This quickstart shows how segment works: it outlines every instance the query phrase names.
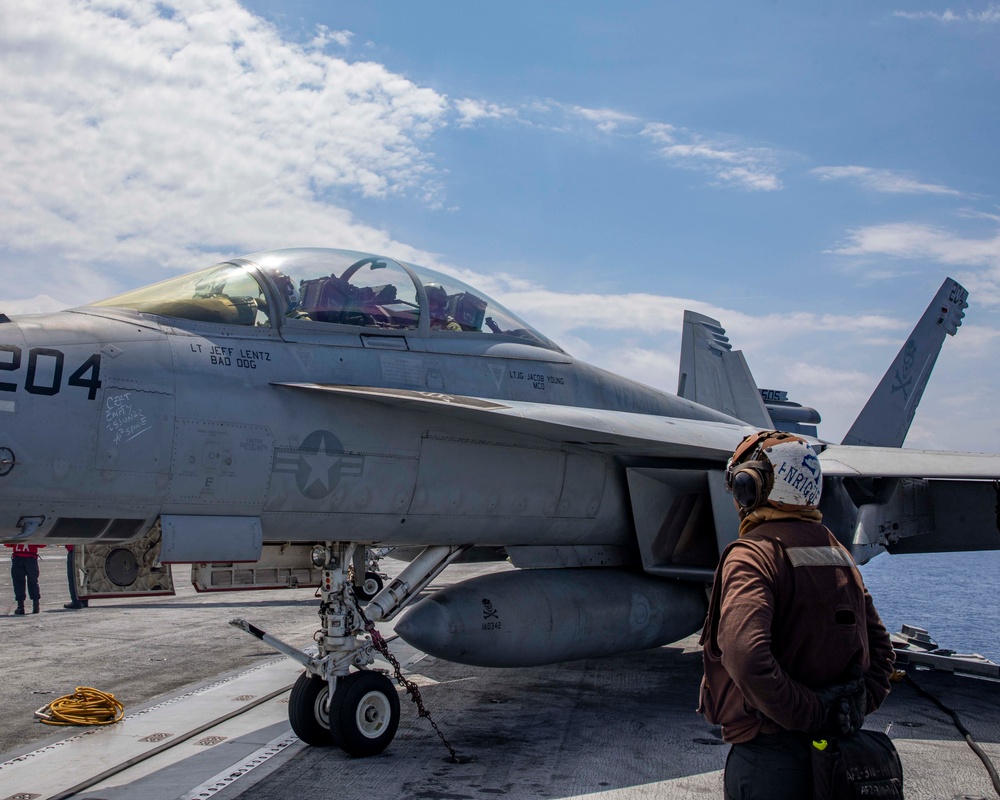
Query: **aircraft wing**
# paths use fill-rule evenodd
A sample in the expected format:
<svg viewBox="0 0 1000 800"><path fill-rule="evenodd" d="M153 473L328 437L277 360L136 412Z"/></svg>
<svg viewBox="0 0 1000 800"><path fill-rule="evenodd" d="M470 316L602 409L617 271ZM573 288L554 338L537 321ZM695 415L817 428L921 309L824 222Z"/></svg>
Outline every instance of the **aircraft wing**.
<svg viewBox="0 0 1000 800"><path fill-rule="evenodd" d="M987 480L1000 478L1000 454L991 454L903 449L888 447L874 447L830 445L819 455L825 477L913 477L948 480Z"/></svg>
<svg viewBox="0 0 1000 800"><path fill-rule="evenodd" d="M442 415L512 432L577 446L590 450L615 455L641 457L727 459L747 431L742 425L726 423L520 401L503 401L435 392L311 383L281 383L275 385L380 403L411 411Z"/></svg>
<svg viewBox="0 0 1000 800"><path fill-rule="evenodd" d="M703 458L725 461L748 429L735 424L519 401L497 400L442 393L410 390L311 383L282 383L278 386L376 402L412 411L440 415L614 455L659 458ZM1000 455L839 445L827 445L820 456L825 477L909 477L956 480L981 480L1000 479Z"/></svg>

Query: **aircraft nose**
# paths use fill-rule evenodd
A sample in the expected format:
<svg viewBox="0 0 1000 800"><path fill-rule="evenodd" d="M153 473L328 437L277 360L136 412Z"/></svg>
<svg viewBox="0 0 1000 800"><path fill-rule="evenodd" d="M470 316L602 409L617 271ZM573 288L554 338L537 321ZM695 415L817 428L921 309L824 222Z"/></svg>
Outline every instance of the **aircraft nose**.
<svg viewBox="0 0 1000 800"><path fill-rule="evenodd" d="M60 312L16 318L0 314L0 539L47 535L61 514L67 517L87 516L83 503L92 502L101 477L96 474L95 449L101 390L100 355L93 338L76 318Z"/></svg>
<svg viewBox="0 0 1000 800"><path fill-rule="evenodd" d="M77 311L63 311L11 318L0 314L0 540L31 538L56 543L125 536L158 515L170 480L174 402L172 356L166 338L159 328Z"/></svg>
<svg viewBox="0 0 1000 800"><path fill-rule="evenodd" d="M10 536L21 532L17 525L21 516L16 498L19 493L15 485L18 478L19 459L23 459L23 431L19 430L17 411L19 393L23 391L23 357L26 350L25 338L19 326L5 314L0 313L0 536Z"/></svg>
<svg viewBox="0 0 1000 800"><path fill-rule="evenodd" d="M15 410L14 395L18 388L17 383L11 380L16 372L20 369L22 356L25 348L25 339L19 326L5 314L0 313L0 413L6 412L11 413Z"/></svg>
<svg viewBox="0 0 1000 800"><path fill-rule="evenodd" d="M3 440L14 431L15 423L16 403L23 363L23 356L26 348L24 336L19 326L5 314L0 313L0 447L10 446Z"/></svg>

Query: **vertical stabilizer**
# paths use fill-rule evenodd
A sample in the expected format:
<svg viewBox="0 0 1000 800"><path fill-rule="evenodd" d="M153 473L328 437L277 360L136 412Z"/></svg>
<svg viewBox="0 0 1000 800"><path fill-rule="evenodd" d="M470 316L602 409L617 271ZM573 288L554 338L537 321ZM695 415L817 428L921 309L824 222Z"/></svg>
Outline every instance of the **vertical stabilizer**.
<svg viewBox="0 0 1000 800"><path fill-rule="evenodd" d="M679 396L733 416L750 424L766 429L774 427L742 352L733 350L724 330L718 321L692 311L685 311L684 316L678 390Z"/></svg>
<svg viewBox="0 0 1000 800"><path fill-rule="evenodd" d="M968 292L953 279L947 278L894 360L842 442L846 445L862 445L888 447L900 447L903 443L946 335L955 335L964 317L964 309L968 307Z"/></svg>

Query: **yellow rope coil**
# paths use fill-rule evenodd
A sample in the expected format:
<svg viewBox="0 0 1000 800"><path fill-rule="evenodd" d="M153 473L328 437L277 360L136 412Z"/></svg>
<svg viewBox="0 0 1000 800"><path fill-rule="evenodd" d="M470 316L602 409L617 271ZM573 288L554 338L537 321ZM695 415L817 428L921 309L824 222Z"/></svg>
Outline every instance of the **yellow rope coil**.
<svg viewBox="0 0 1000 800"><path fill-rule="evenodd" d="M43 723L53 725L106 725L115 723L121 720L124 714L124 706L111 694L89 687L77 687L75 693L58 698L34 713Z"/></svg>

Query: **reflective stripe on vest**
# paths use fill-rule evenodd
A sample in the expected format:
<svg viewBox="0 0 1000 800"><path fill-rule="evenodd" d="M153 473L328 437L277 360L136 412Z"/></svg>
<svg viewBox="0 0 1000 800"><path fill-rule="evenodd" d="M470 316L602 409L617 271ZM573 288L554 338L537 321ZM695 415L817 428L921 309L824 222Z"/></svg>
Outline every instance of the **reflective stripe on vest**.
<svg viewBox="0 0 1000 800"><path fill-rule="evenodd" d="M815 547L786 547L786 553L793 567L836 566L853 568L855 565L853 560L847 551L840 547L828 546L817 546Z"/></svg>

